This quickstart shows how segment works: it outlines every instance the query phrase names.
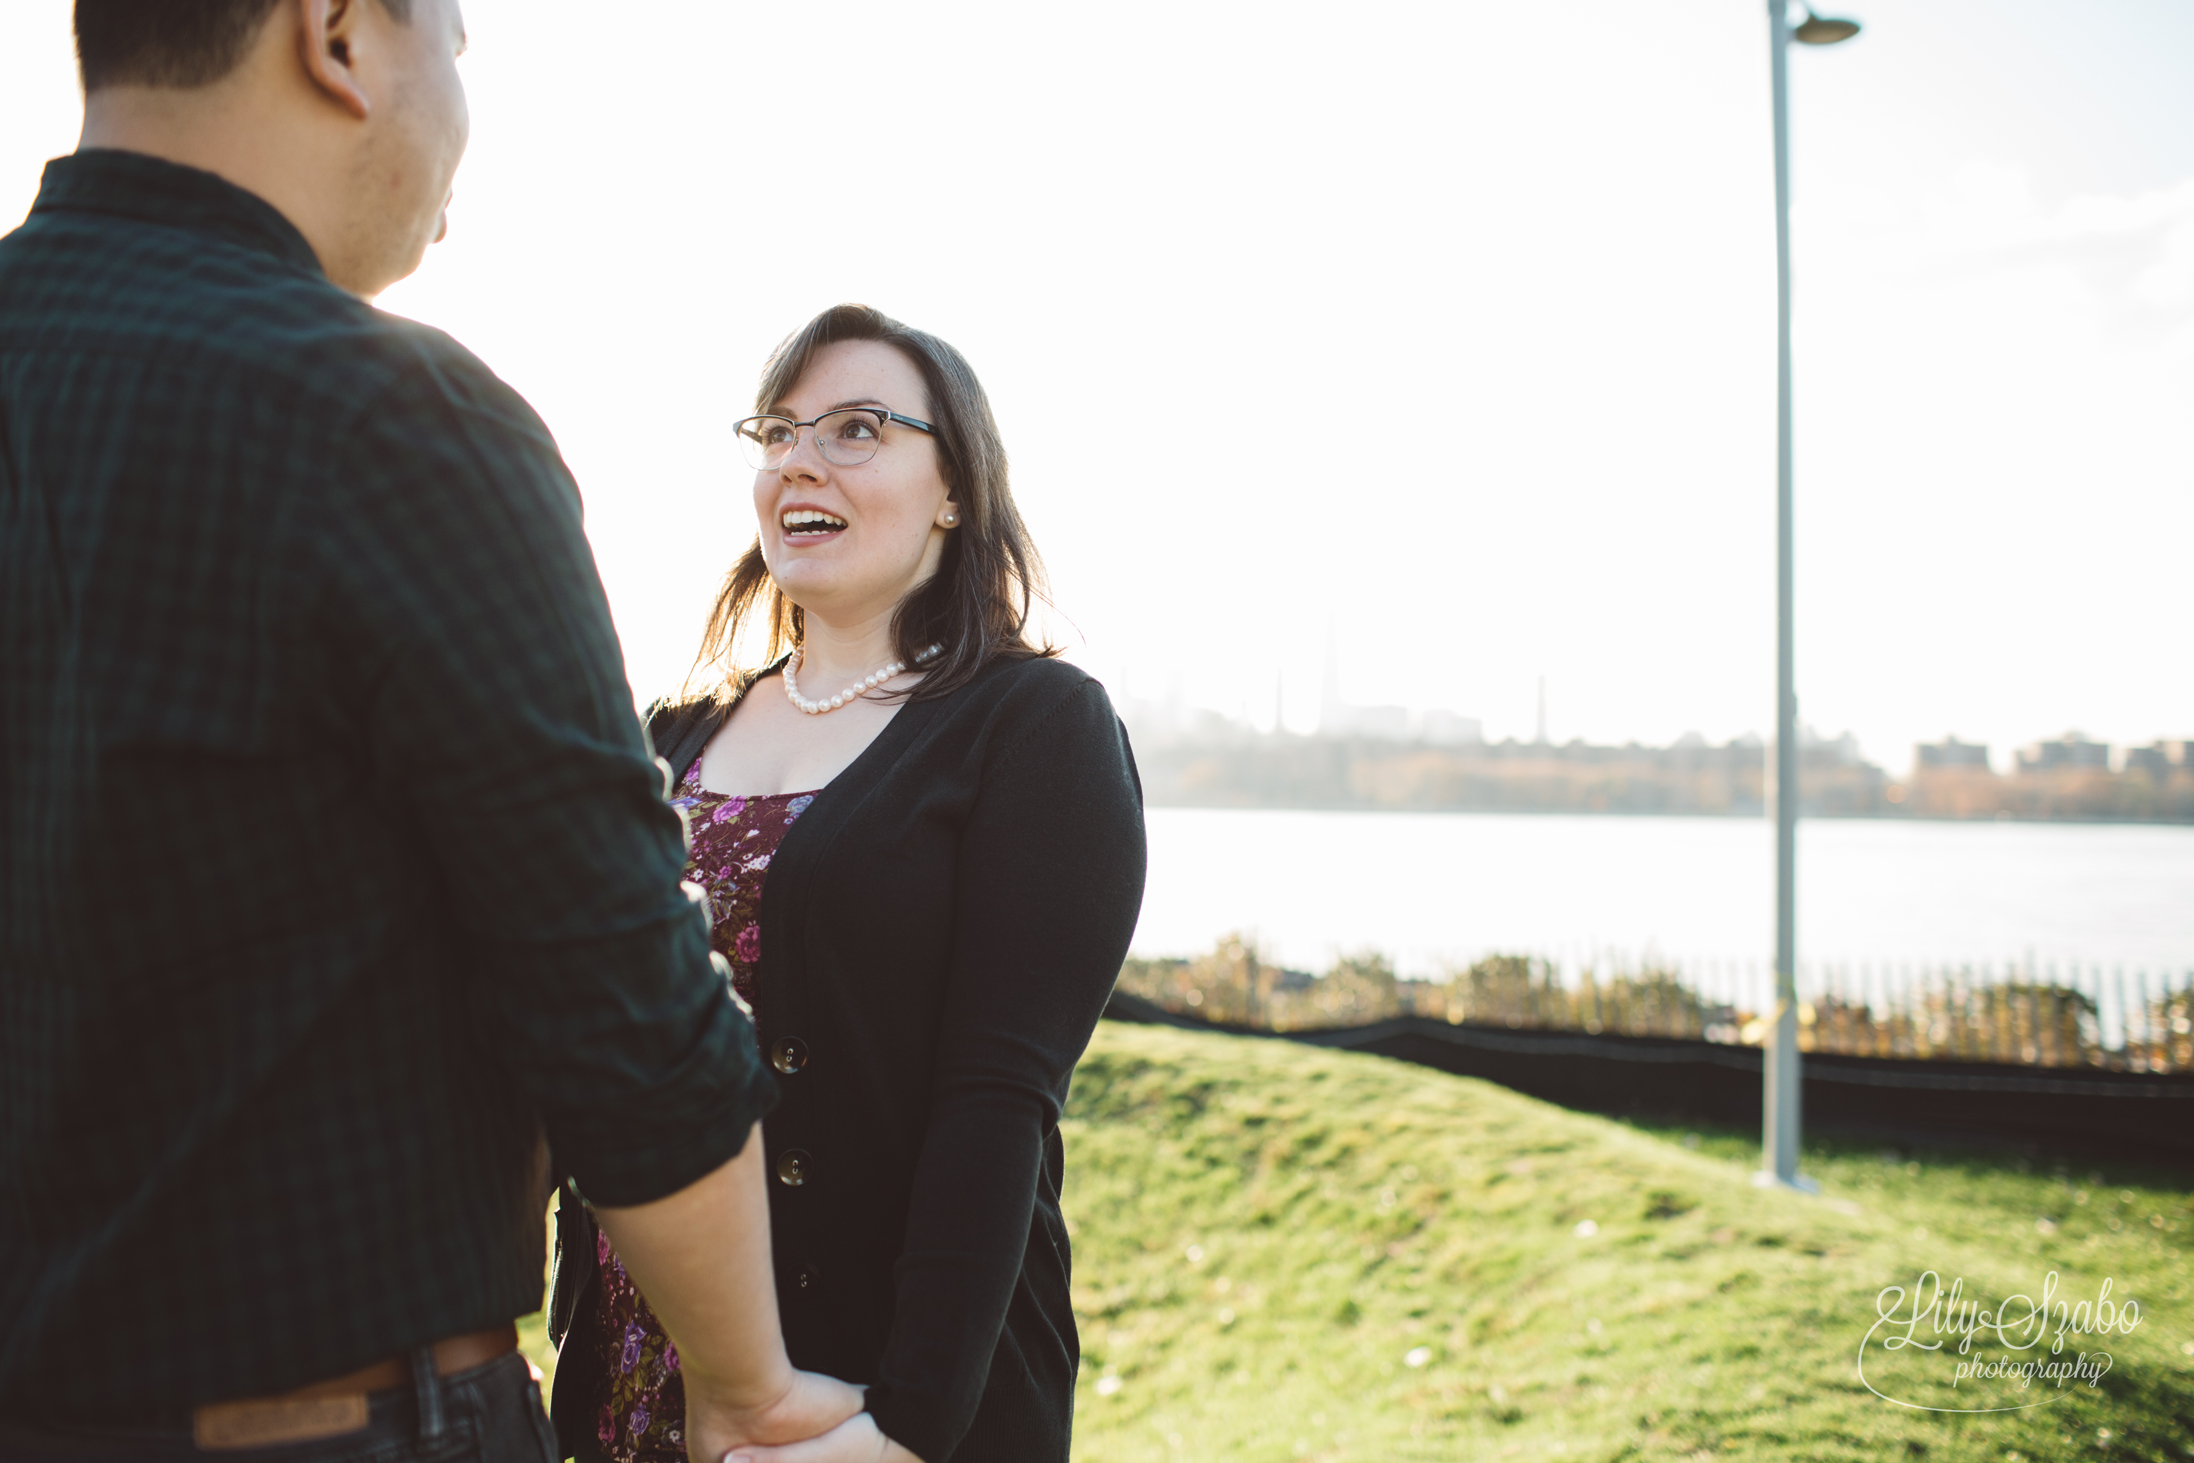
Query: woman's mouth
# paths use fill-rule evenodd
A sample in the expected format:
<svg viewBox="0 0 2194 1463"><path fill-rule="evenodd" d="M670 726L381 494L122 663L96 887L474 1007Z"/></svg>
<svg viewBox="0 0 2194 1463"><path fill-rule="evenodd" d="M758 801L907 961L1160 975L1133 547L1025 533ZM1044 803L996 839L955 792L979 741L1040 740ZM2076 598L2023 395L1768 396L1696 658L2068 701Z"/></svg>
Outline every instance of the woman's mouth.
<svg viewBox="0 0 2194 1463"><path fill-rule="evenodd" d="M786 510L780 517L780 526L786 541L792 544L812 544L824 541L843 531L847 526L846 520L820 510L806 509Z"/></svg>

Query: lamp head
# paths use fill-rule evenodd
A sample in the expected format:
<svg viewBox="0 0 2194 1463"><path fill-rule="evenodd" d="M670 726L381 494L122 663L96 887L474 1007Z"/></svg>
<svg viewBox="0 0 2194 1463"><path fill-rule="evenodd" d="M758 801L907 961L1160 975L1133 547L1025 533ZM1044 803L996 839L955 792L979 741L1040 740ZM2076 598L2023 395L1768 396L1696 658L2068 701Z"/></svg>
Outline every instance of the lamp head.
<svg viewBox="0 0 2194 1463"><path fill-rule="evenodd" d="M1819 17L1809 10L1805 20L1793 29L1792 36L1799 42L1811 45L1830 45L1850 39L1860 31L1860 25L1856 21Z"/></svg>

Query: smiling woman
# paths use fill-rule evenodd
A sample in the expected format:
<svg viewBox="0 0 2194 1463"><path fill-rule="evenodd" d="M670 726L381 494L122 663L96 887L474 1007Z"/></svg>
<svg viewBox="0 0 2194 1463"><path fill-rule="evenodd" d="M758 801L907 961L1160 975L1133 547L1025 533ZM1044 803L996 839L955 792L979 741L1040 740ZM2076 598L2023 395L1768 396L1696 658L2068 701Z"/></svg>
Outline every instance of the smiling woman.
<svg viewBox="0 0 2194 1463"><path fill-rule="evenodd" d="M742 632L758 618L768 661L802 641L811 599L820 593L834 604L815 610L832 620L863 613L855 601L889 599L892 644L908 660L932 642L946 647L915 695L946 696L996 657L1040 653L1023 640L1032 600L1044 591L1041 562L1011 496L1005 448L984 390L964 356L945 342L861 305L841 305L823 313L779 347L764 371L753 416L735 428L755 475L758 538L731 568L709 620L692 678L733 683ZM875 515L913 513L918 497L936 521L915 565L903 561L913 537L889 534L873 517L866 544L826 558L798 552L854 537L848 492L866 496ZM839 490L831 501L807 501L813 490Z"/></svg>
<svg viewBox="0 0 2194 1463"><path fill-rule="evenodd" d="M1011 497L999 432L975 373L953 347L860 305L829 310L781 346L764 372L755 412L734 429L751 466L758 535L727 576L695 667L703 692L652 710L649 727L694 834L687 876L706 897L714 938L781 1082L782 1104L765 1125L779 1310L790 1355L866 1387L867 1411L782 1462L1065 1463L1078 1352L1068 1294L1059 1109L1125 952L1140 904L1145 857L1140 789L1125 735L1102 688L1024 633L1040 569ZM682 1460L680 1360L573 1192L561 1204L553 1329L565 1339L552 1408L567 1449L624 1463ZM741 665L757 638L768 663Z"/></svg>

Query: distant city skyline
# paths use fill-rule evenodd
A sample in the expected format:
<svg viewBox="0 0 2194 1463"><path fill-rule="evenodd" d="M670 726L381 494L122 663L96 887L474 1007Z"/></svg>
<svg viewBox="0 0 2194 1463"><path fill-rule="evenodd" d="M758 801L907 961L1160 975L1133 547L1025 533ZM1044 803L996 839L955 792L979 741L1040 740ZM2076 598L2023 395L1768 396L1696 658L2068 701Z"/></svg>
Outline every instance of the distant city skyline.
<svg viewBox="0 0 2194 1463"><path fill-rule="evenodd" d="M1393 703L1366 705L1347 700L1329 666L1316 704L1308 709L1284 696L1284 677L1275 679L1283 694L1270 696L1262 709L1245 699L1232 708L1191 700L1178 684L1164 689L1157 696L1122 694L1123 702L1147 707L1173 701L1184 709L1200 709L1263 732L1281 728L1298 735L1362 734L1423 740L1434 743L1509 739L1558 745L1580 739L1611 744L1672 745L1687 737L1722 742L1746 740L1763 745L1769 740L1764 726L1710 736L1701 723L1659 738L1616 730L1590 735L1575 727L1557 734L1548 710L1550 687L1547 677L1536 677L1528 694L1536 707L1528 726L1518 725L1516 719L1467 714L1451 704ZM2011 771L2019 752L2045 742L2091 740L2088 721L2059 721L2052 730L1990 739L1963 735L1965 729L1955 725L1901 745L1878 745L1846 724L1831 738L1811 719L1801 718L1801 735L1828 741L1847 738L1864 748L1866 757L1890 767L1914 760L1920 747L1954 742L1976 745L1988 753L1986 763L1999 771ZM2194 712L2185 725L2163 728L2147 734L2100 738L2098 744L2121 750L2194 738Z"/></svg>
<svg viewBox="0 0 2194 1463"><path fill-rule="evenodd" d="M1658 747L1737 745L1765 747L1767 739L1755 730L1717 739L1694 727L1662 741L1619 735L1595 741L1580 734L1558 738L1539 725L1528 735L1488 735L1482 718L1464 716L1446 707L1391 704L1364 706L1340 698L1331 679L1323 688L1316 716L1306 725L1253 714L1247 704L1234 711L1194 703L1178 692L1156 698L1122 696L1116 699L1129 726L1186 734L1200 724L1224 726L1259 735L1283 729L1292 735L1417 742L1436 747L1505 742L1559 747L1577 744ZM1870 761L1900 776L1928 767L1975 766L2003 774L2034 767L2100 767L2116 770L2155 764L2158 771L2188 764L2186 754L2171 749L2194 745L2194 737L2162 736L2125 741L2090 738L2078 724L2000 744L1964 738L1954 731L1913 742L1898 756L1865 746L1854 730L1845 727L1832 734L1802 720L1799 734L1806 747L1839 747L1848 759Z"/></svg>
<svg viewBox="0 0 2194 1463"><path fill-rule="evenodd" d="M639 697L680 684L713 589L752 531L747 476L725 445L769 348L822 306L862 298L962 346L986 381L1014 459L1017 497L1054 573L1061 639L1123 699L1165 697L1314 728L1329 626L1340 626L1339 693L1348 704L1445 710L1495 738L1534 736L1544 675L1549 738L1666 743L1691 729L1716 742L1767 730L1772 707L1773 286L1765 18L1758 0L1706 0L1637 20L1633 6L1379 5L1330 19L1127 2L1096 15L993 3L936 5L912 28L895 9L854 0L835 21L891 38L874 61L740 70L728 87L668 81L661 26L568 3L469 0L474 144L457 182L449 236L383 306L451 331L536 404L571 461ZM2165 0L1865 0L1855 42L1793 55L1800 716L1895 766L1947 732L2003 750L2078 727L2119 746L2194 734L2182 604L2194 489L2194 7ZM73 148L79 117L64 0L0 7L0 220L29 205L43 160ZM731 55L810 39L788 18L700 11L677 21L681 52ZM880 158L859 198L743 185L792 127L792 181L833 157Z"/></svg>

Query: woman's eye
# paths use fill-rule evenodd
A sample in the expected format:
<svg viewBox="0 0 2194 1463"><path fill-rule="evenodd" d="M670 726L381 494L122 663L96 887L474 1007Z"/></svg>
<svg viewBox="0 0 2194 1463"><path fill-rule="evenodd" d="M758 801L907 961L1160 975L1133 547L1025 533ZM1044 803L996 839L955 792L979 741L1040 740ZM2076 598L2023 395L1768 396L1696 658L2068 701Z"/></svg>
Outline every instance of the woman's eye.
<svg viewBox="0 0 2194 1463"><path fill-rule="evenodd" d="M874 441L877 434L876 422L864 416L850 416L841 422L836 434L841 440L856 441Z"/></svg>

